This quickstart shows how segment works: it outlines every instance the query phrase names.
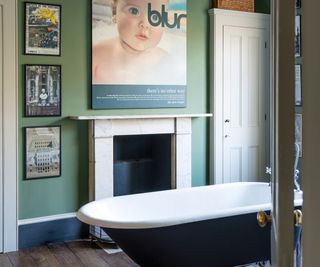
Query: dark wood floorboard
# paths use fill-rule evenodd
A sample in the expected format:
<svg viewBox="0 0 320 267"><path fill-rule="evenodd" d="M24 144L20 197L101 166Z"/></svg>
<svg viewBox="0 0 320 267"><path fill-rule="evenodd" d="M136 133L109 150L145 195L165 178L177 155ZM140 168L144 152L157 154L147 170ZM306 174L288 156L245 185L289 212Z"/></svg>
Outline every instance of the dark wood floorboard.
<svg viewBox="0 0 320 267"><path fill-rule="evenodd" d="M77 240L58 243L52 243L45 246L23 249L19 251L0 254L0 267L140 267L130 259L124 252L120 252L112 254L108 253L97 245L96 243L89 240Z"/></svg>
<svg viewBox="0 0 320 267"><path fill-rule="evenodd" d="M122 254L124 254L123 252L119 252L114 254L108 254L104 251L100 249L97 249L96 251L98 255L106 261L110 266L125 267L134 266L129 261L124 258L123 258Z"/></svg>
<svg viewBox="0 0 320 267"><path fill-rule="evenodd" d="M71 242L66 242L67 247L75 254L86 267L94 267L92 266L99 267L111 267L104 259L100 257L96 251L96 249L100 249L101 250L95 243L86 242L70 241Z"/></svg>
<svg viewBox="0 0 320 267"><path fill-rule="evenodd" d="M27 253L22 250L15 252L11 252L7 253L8 256L11 262L14 267L35 267L36 265L31 256Z"/></svg>
<svg viewBox="0 0 320 267"><path fill-rule="evenodd" d="M12 265L8 256L9 255L4 254L0 254L0 266L3 267L13 267L13 265Z"/></svg>
<svg viewBox="0 0 320 267"><path fill-rule="evenodd" d="M79 267L83 267L86 265L83 265L79 258L75 255L73 253L64 243L52 243L54 244L49 244L48 246L51 252L54 254L61 266L66 267L75 267L75 266Z"/></svg>
<svg viewBox="0 0 320 267"><path fill-rule="evenodd" d="M60 265L53 253L51 252L47 246L40 246L42 247L38 247L26 249L23 251L32 258L36 265L34 266L43 267L60 267Z"/></svg>

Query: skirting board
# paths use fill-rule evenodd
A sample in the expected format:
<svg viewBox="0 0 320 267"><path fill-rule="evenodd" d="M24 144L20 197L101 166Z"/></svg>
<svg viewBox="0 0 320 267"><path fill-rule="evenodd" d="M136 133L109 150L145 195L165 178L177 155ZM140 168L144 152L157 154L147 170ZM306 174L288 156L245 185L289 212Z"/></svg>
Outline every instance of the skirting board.
<svg viewBox="0 0 320 267"><path fill-rule="evenodd" d="M89 226L80 222L75 216L75 212L70 214L64 214L45 217L31 219L21 220L19 222L19 249L38 246L45 245L49 243L56 242L60 242L64 241L84 238L88 238L89 234Z"/></svg>

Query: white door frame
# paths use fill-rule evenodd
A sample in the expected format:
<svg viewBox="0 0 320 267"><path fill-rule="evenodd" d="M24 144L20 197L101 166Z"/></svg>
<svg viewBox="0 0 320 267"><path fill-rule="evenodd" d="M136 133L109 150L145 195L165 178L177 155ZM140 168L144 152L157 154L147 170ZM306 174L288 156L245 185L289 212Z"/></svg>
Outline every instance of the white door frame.
<svg viewBox="0 0 320 267"><path fill-rule="evenodd" d="M17 106L17 51L16 34L17 30L16 23L17 5L16 0L0 0L2 33L0 33L0 48L2 52L0 55L1 60L0 77L1 104L2 108L0 113L1 127L1 143L2 149L0 158L1 158L0 188L1 190L0 195L2 198L0 210L2 215L1 226L0 243L1 252L15 251L18 247L17 229Z"/></svg>
<svg viewBox="0 0 320 267"><path fill-rule="evenodd" d="M209 9L210 20L210 41L211 45L210 60L212 67L210 70L210 83L212 87L211 90L213 93L210 104L213 109L213 120L211 120L210 131L213 136L210 137L210 184L222 183L223 174L223 141L224 137L223 128L224 123L223 121L224 117L223 108L223 57L223 42L215 42L215 40L223 40L223 25L263 29L270 33L270 15L266 14L251 13L218 9ZM222 67L213 67L215 66L222 66Z"/></svg>

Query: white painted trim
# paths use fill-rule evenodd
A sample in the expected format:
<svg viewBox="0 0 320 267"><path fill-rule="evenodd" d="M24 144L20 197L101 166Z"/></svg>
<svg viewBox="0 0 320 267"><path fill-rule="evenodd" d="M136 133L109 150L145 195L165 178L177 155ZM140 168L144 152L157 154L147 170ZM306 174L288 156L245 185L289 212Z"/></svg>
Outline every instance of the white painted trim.
<svg viewBox="0 0 320 267"><path fill-rule="evenodd" d="M153 115L128 115L108 116L100 116L102 115L94 116L71 116L68 118L75 120L112 120L133 119L151 119L172 118L188 118L207 117L211 117L214 115L210 113L205 113L203 114L173 114Z"/></svg>
<svg viewBox="0 0 320 267"><path fill-rule="evenodd" d="M76 216L76 212L72 212L74 213L67 213L54 215L39 217L32 218L19 220L18 223L19 226L31 224L46 222L58 220L64 219L75 218Z"/></svg>
<svg viewBox="0 0 320 267"><path fill-rule="evenodd" d="M2 132L3 136L2 140L3 170L2 172L3 178L3 252L13 251L18 249L17 213L17 127L17 78L18 74L17 61L17 26L16 22L17 18L17 7L16 0L0 0L0 5L2 6L3 16L2 26L3 32L2 48L3 54L3 60L1 69L3 77L2 82L3 89L2 102L3 127Z"/></svg>

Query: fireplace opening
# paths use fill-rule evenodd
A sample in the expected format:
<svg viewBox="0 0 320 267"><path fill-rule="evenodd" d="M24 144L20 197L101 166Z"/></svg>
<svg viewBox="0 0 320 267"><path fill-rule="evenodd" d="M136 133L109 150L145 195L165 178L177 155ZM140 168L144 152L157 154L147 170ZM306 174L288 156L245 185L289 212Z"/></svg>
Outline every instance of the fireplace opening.
<svg viewBox="0 0 320 267"><path fill-rule="evenodd" d="M133 194L171 189L171 134L151 134L149 135L136 135L114 136L114 196Z"/></svg>

